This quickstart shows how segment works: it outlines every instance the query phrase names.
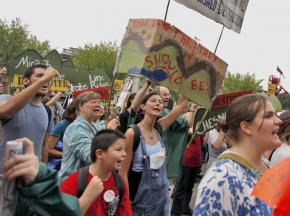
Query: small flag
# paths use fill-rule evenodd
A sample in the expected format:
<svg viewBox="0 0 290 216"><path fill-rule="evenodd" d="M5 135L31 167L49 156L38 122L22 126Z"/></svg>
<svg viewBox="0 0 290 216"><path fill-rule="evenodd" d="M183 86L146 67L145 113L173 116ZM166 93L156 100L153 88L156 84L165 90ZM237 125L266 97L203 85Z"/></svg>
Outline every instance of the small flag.
<svg viewBox="0 0 290 216"><path fill-rule="evenodd" d="M281 69L277 66L277 71L285 78L283 73Z"/></svg>

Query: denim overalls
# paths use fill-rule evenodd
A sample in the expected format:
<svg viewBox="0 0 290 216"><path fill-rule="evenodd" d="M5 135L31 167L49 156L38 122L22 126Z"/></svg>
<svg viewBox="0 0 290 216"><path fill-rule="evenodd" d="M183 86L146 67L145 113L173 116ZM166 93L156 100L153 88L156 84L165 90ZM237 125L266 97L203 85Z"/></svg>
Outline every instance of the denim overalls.
<svg viewBox="0 0 290 216"><path fill-rule="evenodd" d="M161 168L156 170L150 169L150 160L147 154L146 150L145 141L141 135L140 139L140 143L142 151L143 159L143 170L141 179L137 193L133 202L131 203L133 212L133 216L169 216L169 202L168 185L166 167L166 159ZM159 134L158 135L158 139L161 143L161 145L164 149L164 144Z"/></svg>

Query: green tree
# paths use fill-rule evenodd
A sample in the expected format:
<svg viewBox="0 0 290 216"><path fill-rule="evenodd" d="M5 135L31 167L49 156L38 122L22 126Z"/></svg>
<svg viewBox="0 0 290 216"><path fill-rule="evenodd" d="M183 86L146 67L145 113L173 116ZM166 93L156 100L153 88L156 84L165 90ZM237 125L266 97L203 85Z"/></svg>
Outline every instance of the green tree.
<svg viewBox="0 0 290 216"><path fill-rule="evenodd" d="M89 71L93 71L97 68L104 70L111 80L113 76L113 70L115 65L118 49L118 45L117 47L116 42L100 42L99 44L93 45L90 43L83 46L85 47L80 47L78 52L76 52L73 56L73 61L77 69L85 69Z"/></svg>
<svg viewBox="0 0 290 216"><path fill-rule="evenodd" d="M285 110L290 110L290 95L285 93L280 93L282 94L278 94L277 96L279 99L282 105L282 109Z"/></svg>
<svg viewBox="0 0 290 216"><path fill-rule="evenodd" d="M23 51L28 48L35 49L43 55L50 51L50 46L48 41L40 42L34 35L30 34L29 30L27 25L23 24L19 18L14 19L10 23L5 20L0 20L0 66L7 65L8 62Z"/></svg>
<svg viewBox="0 0 290 216"><path fill-rule="evenodd" d="M259 90L259 86L263 80L257 80L254 74L246 73L248 74L242 74L236 73L238 74L233 74L229 72L228 71L225 77L223 86L221 90L221 92L225 93L230 92L234 92L246 90Z"/></svg>

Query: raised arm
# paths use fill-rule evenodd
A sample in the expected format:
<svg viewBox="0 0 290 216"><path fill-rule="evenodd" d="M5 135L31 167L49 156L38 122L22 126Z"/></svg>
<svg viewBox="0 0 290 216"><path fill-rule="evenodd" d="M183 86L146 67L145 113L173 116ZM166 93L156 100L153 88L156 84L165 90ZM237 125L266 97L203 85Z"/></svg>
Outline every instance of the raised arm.
<svg viewBox="0 0 290 216"><path fill-rule="evenodd" d="M213 141L212 146L213 148L217 150L221 148L222 143L225 136L225 133L221 131L219 132L218 133L218 137Z"/></svg>
<svg viewBox="0 0 290 216"><path fill-rule="evenodd" d="M2 93L4 94L8 94L10 93L9 88L9 81L7 75L7 69L4 67L0 69L0 75L1 81L0 81L2 84Z"/></svg>
<svg viewBox="0 0 290 216"><path fill-rule="evenodd" d="M192 103L190 107L190 108L189 112L187 112L185 117L188 123L189 127L192 127L194 122L196 112L198 108L198 105L194 103Z"/></svg>
<svg viewBox="0 0 290 216"><path fill-rule="evenodd" d="M183 95L179 100L177 104L173 109L172 111L168 113L169 114L163 117L158 121L161 126L163 130L166 130L178 117L179 116L183 113L186 106L188 102L188 101Z"/></svg>
<svg viewBox="0 0 290 216"><path fill-rule="evenodd" d="M50 99L46 104L48 106L53 106L61 97L63 93L61 92L57 92L57 94Z"/></svg>
<svg viewBox="0 0 290 216"><path fill-rule="evenodd" d="M126 133L125 136L126 140L126 144L125 149L127 156L126 156L124 161L123 164L119 170L119 173L123 179L126 184L128 185L128 172L132 161L133 155L133 146L134 134L134 130L131 128L129 128Z"/></svg>
<svg viewBox="0 0 290 216"><path fill-rule="evenodd" d="M12 97L9 100L0 102L0 118L5 119L10 118L17 112L25 106L37 92L44 84L50 81L57 75L57 71L53 68L49 66L43 76L26 88L24 89L18 94Z"/></svg>
<svg viewBox="0 0 290 216"><path fill-rule="evenodd" d="M132 104L130 108L128 109L130 113L132 109L133 110L134 110L138 109L144 96L145 96L148 90L151 85L151 81L150 80L146 80L145 84L144 85L137 93L132 102Z"/></svg>

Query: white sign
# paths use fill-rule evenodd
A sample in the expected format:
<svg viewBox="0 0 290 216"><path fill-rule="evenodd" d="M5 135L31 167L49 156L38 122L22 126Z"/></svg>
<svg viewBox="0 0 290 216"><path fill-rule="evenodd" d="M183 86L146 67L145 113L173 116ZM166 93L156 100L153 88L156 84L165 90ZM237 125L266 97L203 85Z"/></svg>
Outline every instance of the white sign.
<svg viewBox="0 0 290 216"><path fill-rule="evenodd" d="M196 11L197 11L207 17L216 21L217 22L222 24L228 28L238 33L240 33L245 13L249 0L174 0L176 1Z"/></svg>

